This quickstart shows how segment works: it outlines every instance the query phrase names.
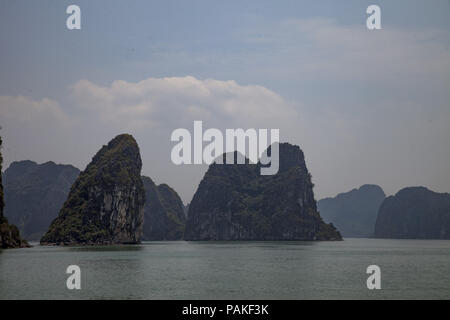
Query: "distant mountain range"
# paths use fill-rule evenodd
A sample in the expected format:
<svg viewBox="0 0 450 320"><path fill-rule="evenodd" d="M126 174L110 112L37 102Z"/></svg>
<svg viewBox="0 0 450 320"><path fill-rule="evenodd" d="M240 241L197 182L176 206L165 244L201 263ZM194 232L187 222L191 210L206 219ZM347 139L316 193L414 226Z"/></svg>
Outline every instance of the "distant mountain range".
<svg viewBox="0 0 450 320"><path fill-rule="evenodd" d="M378 185L368 185L318 201L316 206L311 178L306 166L303 153L299 147L285 143L279 145L280 157L279 172L272 176L260 176L261 163L231 164L227 165L211 164L204 176L191 202L184 206L178 194L166 184L156 185L150 177L141 176L141 161L139 148L133 137L125 134L116 137L100 149L83 172L70 165L61 165L50 162L39 164L29 160L13 162L3 175L3 191L0 187L0 241L4 247L17 247L28 245L22 238L30 240L40 240L44 244L95 244L134 243L145 240L340 240L341 236L352 237L450 239L450 195L437 193L422 187L413 187L402 189L394 196L387 197Z"/></svg>
<svg viewBox="0 0 450 320"><path fill-rule="evenodd" d="M157 185L149 178L140 176L140 161L139 150L133 138L128 135L121 135L112 140L97 153L84 172L80 172L72 166L57 165L51 162L39 165L31 161L14 162L5 174L8 185L10 214L20 225L27 237L36 237L45 232L40 241L44 244L90 244L133 243L142 240L234 240L341 240L339 232L332 226L324 223L317 212L312 187L311 177L306 168L302 151L296 146L280 144L280 170L275 176L260 176L260 164L234 165L211 165L191 203L185 207L176 192L166 184ZM205 216L203 208L211 213Z"/></svg>
<svg viewBox="0 0 450 320"><path fill-rule="evenodd" d="M333 198L326 198L318 201L318 210L325 221L333 223L344 237L367 237L409 239L450 239L450 194L433 192L424 187L408 187L401 190L395 195L386 198L381 188L375 185L365 185L358 189L354 189L348 192L339 194Z"/></svg>
<svg viewBox="0 0 450 320"><path fill-rule="evenodd" d="M339 230L344 237L372 237L374 233L374 228L378 213L378 209L385 198L385 194L381 187L367 184L362 186L358 189L354 189L348 192L339 194L333 198L325 198L318 201L317 206L321 216L326 222L331 223Z"/></svg>

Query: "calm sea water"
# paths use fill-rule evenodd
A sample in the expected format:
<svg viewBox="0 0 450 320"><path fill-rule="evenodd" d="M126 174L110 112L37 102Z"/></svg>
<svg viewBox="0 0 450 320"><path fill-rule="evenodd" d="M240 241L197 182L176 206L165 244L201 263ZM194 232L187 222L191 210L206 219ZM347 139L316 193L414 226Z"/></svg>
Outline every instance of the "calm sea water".
<svg viewBox="0 0 450 320"><path fill-rule="evenodd" d="M450 299L450 241L347 239L340 242L147 242L140 245L103 247L45 247L37 245L29 249L0 250L0 299L404 299ZM381 290L368 290L366 286L366 267L373 264L381 266ZM81 267L81 290L67 290L66 285L66 267L74 264Z"/></svg>

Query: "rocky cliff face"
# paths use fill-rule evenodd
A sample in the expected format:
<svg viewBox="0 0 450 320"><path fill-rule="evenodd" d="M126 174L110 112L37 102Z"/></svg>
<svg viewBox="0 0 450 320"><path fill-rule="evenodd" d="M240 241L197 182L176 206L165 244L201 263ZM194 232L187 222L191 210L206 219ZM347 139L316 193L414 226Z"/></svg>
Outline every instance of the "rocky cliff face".
<svg viewBox="0 0 450 320"><path fill-rule="evenodd" d="M140 174L142 165L139 148L135 140L131 135L124 134L116 137L100 150L93 158L91 162L74 183L67 199L57 217L50 226L48 231L41 240L41 244L97 244L136 243L140 241L142 234L145 194Z"/></svg>
<svg viewBox="0 0 450 320"><path fill-rule="evenodd" d="M189 209L190 204L189 203L185 205L184 208L184 215L187 220L187 217Z"/></svg>
<svg viewBox="0 0 450 320"><path fill-rule="evenodd" d="M144 208L144 215L143 240L181 240L183 237L185 225L184 207L180 198L176 192L166 184L157 185L148 177L142 177L143 182L146 195L146 202Z"/></svg>
<svg viewBox="0 0 450 320"><path fill-rule="evenodd" d="M375 228L375 236L379 238L429 239L450 239L450 194L446 193L437 193L429 190L423 187L409 187L401 190L394 196L390 196L384 200L379 210Z"/></svg>
<svg viewBox="0 0 450 320"><path fill-rule="evenodd" d="M341 233L345 237L372 237L374 233L374 229L379 207L385 198L385 193L378 185L363 185L358 189L354 189L348 192L339 194L333 198L326 198L318 201L317 205L321 216L326 222L332 223Z"/></svg>
<svg viewBox="0 0 450 320"><path fill-rule="evenodd" d="M15 225L9 224L7 219L1 216L0 221L0 249L15 248L21 248L30 247L27 241L22 238L18 229Z"/></svg>
<svg viewBox="0 0 450 320"><path fill-rule="evenodd" d="M20 232L25 239L30 240L39 240L48 229L51 222L57 217L58 213L67 197L71 187L78 176L80 171L76 168L70 165L58 165L52 162L48 162L40 165L32 161L20 161L11 163L11 164L4 174L5 204L6 203L4 215L8 218L10 222L18 226Z"/></svg>
<svg viewBox="0 0 450 320"><path fill-rule="evenodd" d="M260 175L260 164L239 164L226 165L220 164L211 164L198 188L189 207L188 217L185 235L185 240L342 240L339 232L331 225L325 224L317 211L313 191L313 185L306 166L303 153L299 147L284 143L279 145L280 165L279 172L275 175L267 176Z"/></svg>
<svg viewBox="0 0 450 320"><path fill-rule="evenodd" d="M9 224L7 219L4 216L4 193L2 179L2 166L3 160L1 152L2 140L0 136L0 248L4 249L8 248L29 247L27 242L21 238L19 231L15 225Z"/></svg>
<svg viewBox="0 0 450 320"><path fill-rule="evenodd" d="M0 218L2 221L0 221L0 223L2 222L4 218L4 200L3 181L3 173L2 169L3 161L1 150L2 146L2 139L0 136Z"/></svg>

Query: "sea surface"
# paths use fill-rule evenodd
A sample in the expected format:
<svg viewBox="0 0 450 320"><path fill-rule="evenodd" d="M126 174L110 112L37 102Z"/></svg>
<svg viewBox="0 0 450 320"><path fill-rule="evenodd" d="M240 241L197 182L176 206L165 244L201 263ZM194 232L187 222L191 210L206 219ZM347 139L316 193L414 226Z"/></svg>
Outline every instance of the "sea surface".
<svg viewBox="0 0 450 320"><path fill-rule="evenodd" d="M36 244L33 248L0 250L0 299L450 299L450 241L420 240L348 239L339 242L145 242L139 245L100 247L49 247ZM365 271L369 265L378 265L381 270L381 290L368 290L366 283L368 276ZM81 290L69 290L66 286L68 265L78 265L81 270Z"/></svg>

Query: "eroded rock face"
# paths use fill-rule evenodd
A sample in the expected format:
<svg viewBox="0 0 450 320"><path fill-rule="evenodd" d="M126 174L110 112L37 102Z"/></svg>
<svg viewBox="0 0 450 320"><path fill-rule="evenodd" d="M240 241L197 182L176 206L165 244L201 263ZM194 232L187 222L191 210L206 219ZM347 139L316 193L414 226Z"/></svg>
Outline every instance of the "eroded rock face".
<svg viewBox="0 0 450 320"><path fill-rule="evenodd" d="M423 187L409 187L401 190L394 196L390 196L385 199L380 207L375 227L375 237L380 238L426 239L450 239L450 194L446 193L437 193L429 190Z"/></svg>
<svg viewBox="0 0 450 320"><path fill-rule="evenodd" d="M31 247L25 240L21 238L20 233L18 229L15 225L9 224L7 219L3 217L0 217L0 248L6 249L9 248L20 248Z"/></svg>
<svg viewBox="0 0 450 320"><path fill-rule="evenodd" d="M28 240L38 240L44 235L52 221L56 218L68 195L71 187L80 173L78 169L70 165L62 165L49 162L38 164L32 161L27 160L13 162L4 173L5 205L5 215L11 223L15 224L19 229L22 236Z"/></svg>
<svg viewBox="0 0 450 320"><path fill-rule="evenodd" d="M57 218L51 224L48 231L41 240L41 244L100 244L137 243L141 240L144 216L145 194L140 174L142 165L139 148L135 140L131 135L124 134L116 137L100 150L93 158L91 162L74 183L67 199Z"/></svg>
<svg viewBox="0 0 450 320"><path fill-rule="evenodd" d="M180 198L176 192L166 184L157 185L148 177L142 177L145 191L146 193L146 201L144 209L144 213L145 219L143 233L143 240L179 240L183 239L185 224L184 206Z"/></svg>
<svg viewBox="0 0 450 320"><path fill-rule="evenodd" d="M185 240L341 240L341 234L331 225L325 224L317 211L310 174L306 167L303 153L299 147L284 143L279 145L280 165L279 171L276 175L268 176L260 176L260 164L238 164L227 165L217 164L212 164L205 175L198 188L189 207L188 217L185 235Z"/></svg>

